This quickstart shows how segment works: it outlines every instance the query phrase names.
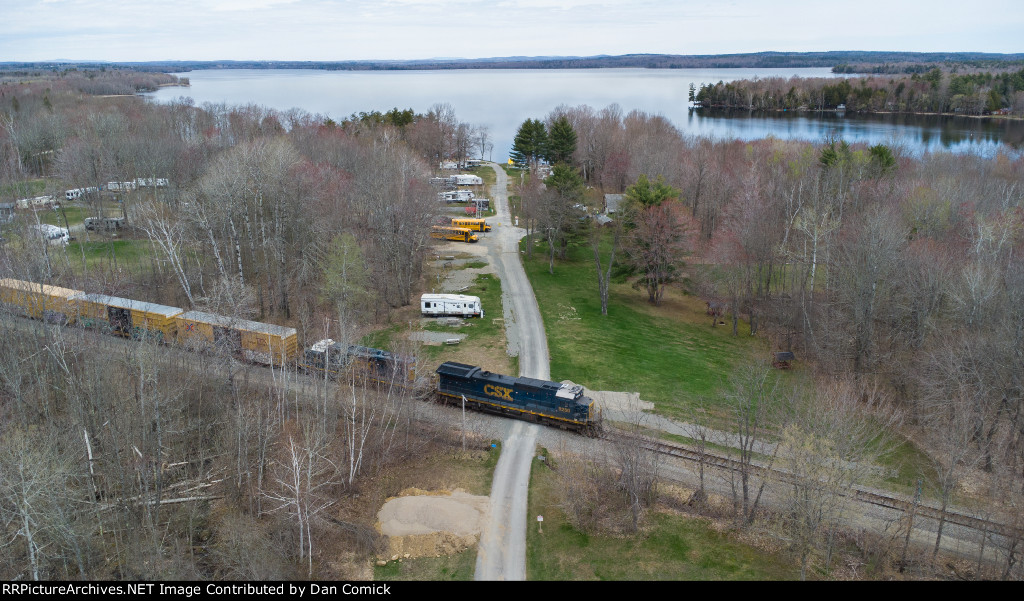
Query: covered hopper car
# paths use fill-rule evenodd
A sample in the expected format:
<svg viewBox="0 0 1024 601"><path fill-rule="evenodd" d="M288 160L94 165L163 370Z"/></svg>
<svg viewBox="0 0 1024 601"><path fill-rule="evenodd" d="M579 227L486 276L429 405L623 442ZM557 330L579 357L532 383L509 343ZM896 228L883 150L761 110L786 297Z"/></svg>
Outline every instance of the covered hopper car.
<svg viewBox="0 0 1024 601"><path fill-rule="evenodd" d="M602 425L602 415L592 399L583 395L584 387L525 377L515 377L484 371L479 367L453 362L444 362L437 369L437 395L443 402L460 402L464 395L468 405L474 408L548 424L594 436L600 432Z"/></svg>

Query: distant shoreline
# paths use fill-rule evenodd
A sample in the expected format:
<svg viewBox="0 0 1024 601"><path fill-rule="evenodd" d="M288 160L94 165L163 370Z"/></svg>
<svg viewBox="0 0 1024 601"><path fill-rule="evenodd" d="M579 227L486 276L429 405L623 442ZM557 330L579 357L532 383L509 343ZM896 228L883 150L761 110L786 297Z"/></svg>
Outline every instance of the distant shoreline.
<svg viewBox="0 0 1024 601"><path fill-rule="evenodd" d="M146 71L180 72L211 69L312 69L362 71L367 70L548 69L645 68L649 69L744 68L773 69L796 68L832 68L840 66L857 74L869 74L880 66L907 72L920 71L924 65L949 68L952 64L970 68L995 68L1024 64L1024 53L1007 54L968 52L932 53L876 51L828 51L824 52L769 52L710 55L631 54L615 56L524 56L460 59L312 61L204 60L188 61L144 61L136 62L56 61L0 62L0 70L35 69L72 69L87 70L117 68Z"/></svg>

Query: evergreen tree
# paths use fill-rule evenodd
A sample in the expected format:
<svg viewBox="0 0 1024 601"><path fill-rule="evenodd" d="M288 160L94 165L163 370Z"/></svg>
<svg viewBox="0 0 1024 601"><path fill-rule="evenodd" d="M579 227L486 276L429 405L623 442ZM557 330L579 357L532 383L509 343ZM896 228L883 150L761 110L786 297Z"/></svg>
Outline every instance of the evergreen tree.
<svg viewBox="0 0 1024 601"><path fill-rule="evenodd" d="M548 138L547 160L551 163L563 163L572 164L572 157L576 149L577 143L577 135L567 117L563 116L558 117L553 123Z"/></svg>
<svg viewBox="0 0 1024 601"><path fill-rule="evenodd" d="M527 119L520 127L515 137L510 157L515 163L531 164L547 155L547 133L543 122L539 120Z"/></svg>
<svg viewBox="0 0 1024 601"><path fill-rule="evenodd" d="M660 175L652 185L645 174L641 174L636 183L626 189L626 198L640 209L661 205L665 200L679 199L681 191L667 184Z"/></svg>

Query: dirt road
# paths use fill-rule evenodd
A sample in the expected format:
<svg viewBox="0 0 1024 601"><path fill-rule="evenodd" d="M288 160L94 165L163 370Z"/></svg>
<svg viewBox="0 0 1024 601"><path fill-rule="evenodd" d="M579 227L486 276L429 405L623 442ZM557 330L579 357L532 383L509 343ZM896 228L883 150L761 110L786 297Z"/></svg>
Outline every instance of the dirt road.
<svg viewBox="0 0 1024 601"><path fill-rule="evenodd" d="M493 476L489 517L482 530L478 550L475 574L475 580L525 580L525 553L527 496L531 463L534 452L539 426L508 419L508 430L503 442L502 451ZM512 352L518 351L520 375L541 379L550 379L549 358L545 333L537 302L519 258L519 241L526 231L512 225L507 198L507 177L503 169L492 163L491 167L497 175L497 181L491 194L497 214L493 221L492 231L488 237L489 253L502 284L507 334Z"/></svg>

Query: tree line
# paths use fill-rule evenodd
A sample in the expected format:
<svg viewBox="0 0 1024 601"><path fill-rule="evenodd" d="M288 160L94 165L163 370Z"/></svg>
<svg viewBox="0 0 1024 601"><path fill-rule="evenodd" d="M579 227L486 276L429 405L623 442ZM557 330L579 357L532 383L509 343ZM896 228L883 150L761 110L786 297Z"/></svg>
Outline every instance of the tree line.
<svg viewBox="0 0 1024 601"><path fill-rule="evenodd" d="M957 74L934 67L924 72L900 77L824 78L769 78L705 84L690 91L690 100L703 107L736 108L755 110L833 110L842 105L849 112L943 113L980 115L996 113L1004 109L1015 115L1024 115L1024 70L997 73L985 72Z"/></svg>

